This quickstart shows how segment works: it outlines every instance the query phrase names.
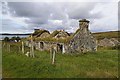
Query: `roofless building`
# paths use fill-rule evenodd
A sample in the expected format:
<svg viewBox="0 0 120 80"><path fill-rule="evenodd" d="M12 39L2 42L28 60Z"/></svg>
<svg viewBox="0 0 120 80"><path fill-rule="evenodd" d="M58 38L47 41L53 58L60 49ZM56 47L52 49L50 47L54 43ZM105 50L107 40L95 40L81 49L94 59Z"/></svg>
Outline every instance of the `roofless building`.
<svg viewBox="0 0 120 80"><path fill-rule="evenodd" d="M39 50L46 50L50 51L51 47L56 47L56 51L62 53L77 53L75 52L80 53L84 53L90 51L96 51L97 49L97 42L96 40L92 35L89 29L89 22L91 22L85 19L81 19L83 20L79 20L79 29L74 34L70 36L71 35L63 30L59 31L57 30L50 34L49 31L45 30L41 30L41 31L37 29L37 30L34 31L38 31L33 33L34 35L32 36L35 36L34 43L35 48ZM26 43L30 43L29 41Z"/></svg>

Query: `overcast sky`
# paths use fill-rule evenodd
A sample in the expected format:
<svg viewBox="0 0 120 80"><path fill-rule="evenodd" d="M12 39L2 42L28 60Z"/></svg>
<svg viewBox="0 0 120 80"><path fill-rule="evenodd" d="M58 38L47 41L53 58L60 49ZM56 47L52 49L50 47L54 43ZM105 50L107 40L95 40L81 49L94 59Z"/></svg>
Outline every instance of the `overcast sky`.
<svg viewBox="0 0 120 80"><path fill-rule="evenodd" d="M75 32L79 27L79 23L77 22L81 19L85 19L83 18L90 20L90 24L89 28L91 31L92 32L99 32L110 31L114 31L118 30L118 3L113 0L109 0L109 3L108 1L106 2L7 2L5 1L1 3L2 5L2 12L0 15L1 17L2 15L2 32L0 32L1 33L29 33L33 32L34 29L45 29L51 31L63 29L66 31L71 32Z"/></svg>

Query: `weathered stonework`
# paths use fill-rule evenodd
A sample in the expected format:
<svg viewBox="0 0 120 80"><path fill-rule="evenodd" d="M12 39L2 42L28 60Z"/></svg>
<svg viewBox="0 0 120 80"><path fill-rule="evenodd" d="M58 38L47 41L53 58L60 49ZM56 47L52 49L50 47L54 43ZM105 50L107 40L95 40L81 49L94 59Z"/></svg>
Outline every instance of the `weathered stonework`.
<svg viewBox="0 0 120 80"><path fill-rule="evenodd" d="M60 30L62 31L58 31L60 32L53 37L58 38L62 38L62 39L66 38L70 36L68 33L63 30Z"/></svg>
<svg viewBox="0 0 120 80"><path fill-rule="evenodd" d="M44 42L46 41L42 42L44 41L40 41L35 43L35 47L37 50L44 51L45 50L50 51L51 47L55 47L57 52L64 53L65 53L64 47L65 47L63 43L51 42Z"/></svg>
<svg viewBox="0 0 120 80"><path fill-rule="evenodd" d="M55 47L57 52L64 53L76 53L74 52L80 53L84 53L90 51L96 51L97 49L97 42L96 40L92 35L88 28L89 26L89 21L85 19L78 21L80 22L79 25L80 26L78 30L71 39L67 41L69 42L64 43L55 41L46 41L42 40L34 41L34 47L38 50L43 51L45 50L50 51L52 47ZM66 39L70 36L67 32L63 31L57 31L52 35L51 39L52 38L60 39L61 38ZM48 31L41 30L45 32L41 33L41 31L39 32L37 36L40 38L44 38L43 39L47 37L51 36ZM30 47L31 44L30 41L26 41L26 45L28 45ZM40 31L38 30L37 30L36 33Z"/></svg>
<svg viewBox="0 0 120 80"><path fill-rule="evenodd" d="M98 42L98 46L105 47L111 47L115 46L120 45L120 43L117 39L113 38L109 39L107 38L105 38L103 39Z"/></svg>
<svg viewBox="0 0 120 80"><path fill-rule="evenodd" d="M79 30L70 41L68 47L68 53L80 52L84 53L85 52L92 51L96 51L97 49L97 41L96 40L92 35L88 28L89 24L89 23L90 22L85 19L79 21L80 23L79 22L80 29Z"/></svg>
<svg viewBox="0 0 120 80"><path fill-rule="evenodd" d="M42 33L39 37L41 38L45 38L50 36L51 35L47 32Z"/></svg>
<svg viewBox="0 0 120 80"><path fill-rule="evenodd" d="M39 37L40 38L45 38L50 36L50 35L49 31L41 29L35 29L33 34L32 35L37 38Z"/></svg>

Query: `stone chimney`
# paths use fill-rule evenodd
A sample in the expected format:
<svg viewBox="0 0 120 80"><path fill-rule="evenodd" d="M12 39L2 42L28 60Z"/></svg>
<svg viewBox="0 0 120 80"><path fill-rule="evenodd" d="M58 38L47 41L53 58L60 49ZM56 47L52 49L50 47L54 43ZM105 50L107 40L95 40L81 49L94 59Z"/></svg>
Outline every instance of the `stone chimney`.
<svg viewBox="0 0 120 80"><path fill-rule="evenodd" d="M39 29L34 29L34 31L39 31Z"/></svg>
<svg viewBox="0 0 120 80"><path fill-rule="evenodd" d="M79 20L79 26L81 30L86 29L88 29L89 23L91 21L89 21L85 19L81 19L83 20Z"/></svg>
<svg viewBox="0 0 120 80"><path fill-rule="evenodd" d="M96 51L97 49L97 42L95 38L94 39L94 35L93 37L92 35L88 28L89 24L89 21L85 19L81 19L83 20L79 20L79 24L80 28L78 32L77 31L77 35L76 33L72 39L71 39L69 44L68 51L70 53L74 53L78 52L83 53L90 51Z"/></svg>

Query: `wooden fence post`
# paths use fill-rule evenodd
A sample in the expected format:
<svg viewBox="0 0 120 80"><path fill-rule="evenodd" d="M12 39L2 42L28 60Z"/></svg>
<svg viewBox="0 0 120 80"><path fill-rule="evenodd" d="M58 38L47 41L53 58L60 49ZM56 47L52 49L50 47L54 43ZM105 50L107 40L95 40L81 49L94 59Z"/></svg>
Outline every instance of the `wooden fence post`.
<svg viewBox="0 0 120 80"><path fill-rule="evenodd" d="M35 57L34 54L34 50L33 39L32 34L31 37L31 43L30 54L33 58Z"/></svg>
<svg viewBox="0 0 120 80"><path fill-rule="evenodd" d="M54 47L53 49L53 51L52 56L53 54L52 59L52 64L55 64L55 57L56 51Z"/></svg>
<svg viewBox="0 0 120 80"><path fill-rule="evenodd" d="M22 52L24 55L24 42L22 40Z"/></svg>
<svg viewBox="0 0 120 80"><path fill-rule="evenodd" d="M5 41L3 44L3 48L5 48Z"/></svg>
<svg viewBox="0 0 120 80"><path fill-rule="evenodd" d="M50 51L50 63L52 59L53 48L51 46Z"/></svg>
<svg viewBox="0 0 120 80"><path fill-rule="evenodd" d="M21 46L18 46L18 49L20 53L21 51Z"/></svg>
<svg viewBox="0 0 120 80"><path fill-rule="evenodd" d="M8 44L6 45L7 51L9 51L8 48Z"/></svg>
<svg viewBox="0 0 120 80"><path fill-rule="evenodd" d="M8 45L8 52L10 52L10 45Z"/></svg>

